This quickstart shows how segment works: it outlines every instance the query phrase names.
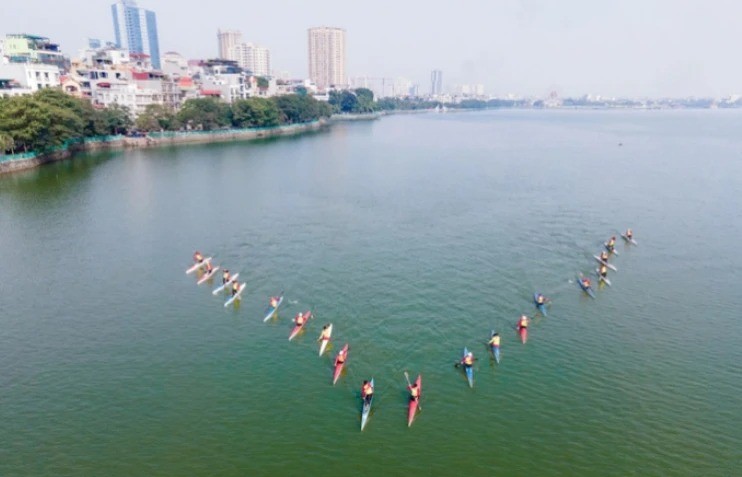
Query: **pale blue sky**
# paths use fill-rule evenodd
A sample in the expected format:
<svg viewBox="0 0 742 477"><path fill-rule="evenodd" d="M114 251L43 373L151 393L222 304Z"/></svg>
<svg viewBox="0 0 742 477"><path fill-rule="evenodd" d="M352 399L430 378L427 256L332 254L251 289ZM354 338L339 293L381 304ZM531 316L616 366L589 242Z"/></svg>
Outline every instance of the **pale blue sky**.
<svg viewBox="0 0 742 477"><path fill-rule="evenodd" d="M446 2L426 0L377 0L370 2L327 0L275 0L253 1L223 0L139 0L139 5L157 12L161 51L175 50L190 58L217 56L216 29L229 28L242 30L245 39L271 48L273 70L287 70L295 76L307 75L306 29L311 26L337 26L347 29L348 74L352 76L405 77L420 83L422 92L428 91L430 69L444 70L444 87L456 83L484 83L488 93L543 96L553 89L562 95L591 94L645 96L719 96L742 92L742 64L739 60L742 43L742 1L632 0L611 1L589 0L463 0ZM47 0L25 0L16 2L0 16L0 33L25 32L48 36L60 43L67 54L75 54L87 37L114 39L109 1L62 2Z"/></svg>

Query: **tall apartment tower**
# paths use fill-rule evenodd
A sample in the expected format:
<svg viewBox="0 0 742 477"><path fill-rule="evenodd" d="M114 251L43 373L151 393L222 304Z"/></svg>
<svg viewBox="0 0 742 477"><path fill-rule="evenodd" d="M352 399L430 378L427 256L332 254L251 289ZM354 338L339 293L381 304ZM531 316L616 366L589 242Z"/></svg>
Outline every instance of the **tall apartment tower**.
<svg viewBox="0 0 742 477"><path fill-rule="evenodd" d="M126 49L132 53L143 53L149 55L152 64L155 68L160 69L160 57L156 18L155 12L137 7L135 0L121 0L111 6L116 44L118 48Z"/></svg>
<svg viewBox="0 0 742 477"><path fill-rule="evenodd" d="M345 63L346 59L345 50L345 30L340 28L322 27L308 29L309 76L321 92L329 87L334 86L343 87L347 85Z"/></svg>
<svg viewBox="0 0 742 477"><path fill-rule="evenodd" d="M270 50L264 47L255 45L251 43L241 43L232 48L234 58L227 58L237 61L239 66L249 71L256 76L271 76L270 57Z"/></svg>
<svg viewBox="0 0 742 477"><path fill-rule="evenodd" d="M230 60L237 60L235 48L242 44L242 36L241 32L234 30L218 30L217 36L218 38L219 58Z"/></svg>
<svg viewBox="0 0 742 477"><path fill-rule="evenodd" d="M431 95L435 96L439 95L443 93L442 70L433 70L431 73Z"/></svg>

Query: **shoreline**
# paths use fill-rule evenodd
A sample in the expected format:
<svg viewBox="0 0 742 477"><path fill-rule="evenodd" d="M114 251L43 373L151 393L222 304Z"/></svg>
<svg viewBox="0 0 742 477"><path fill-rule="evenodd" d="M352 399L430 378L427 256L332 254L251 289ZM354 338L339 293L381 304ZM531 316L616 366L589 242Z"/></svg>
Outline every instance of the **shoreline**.
<svg viewBox="0 0 742 477"><path fill-rule="evenodd" d="M331 121L321 119L313 122L278 126L269 128L232 129L224 130L150 133L143 137L113 136L86 138L66 144L53 151L44 154L28 153L18 154L11 156L0 156L0 176L36 168L49 163L65 160L74 159L77 154L83 152L106 151L188 145L193 144L246 141L283 136L289 136L322 129L330 126Z"/></svg>

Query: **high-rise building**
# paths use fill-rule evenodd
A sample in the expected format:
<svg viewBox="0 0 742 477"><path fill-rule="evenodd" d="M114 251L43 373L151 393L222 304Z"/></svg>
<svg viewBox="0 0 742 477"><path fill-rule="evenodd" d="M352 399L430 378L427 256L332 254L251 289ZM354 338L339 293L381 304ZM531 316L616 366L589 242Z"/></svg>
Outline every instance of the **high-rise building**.
<svg viewBox="0 0 742 477"><path fill-rule="evenodd" d="M345 50L345 30L340 28L322 27L308 29L309 78L317 85L320 92L330 87L343 87L347 86L345 64L346 59Z"/></svg>
<svg viewBox="0 0 742 477"><path fill-rule="evenodd" d="M219 52L218 50L219 58L230 60L236 60L234 48L241 44L242 44L242 36L241 32L234 30L223 30L219 29L217 33Z"/></svg>
<svg viewBox="0 0 742 477"><path fill-rule="evenodd" d="M442 70L433 70L431 73L431 95L434 96L440 95L443 93Z"/></svg>
<svg viewBox="0 0 742 477"><path fill-rule="evenodd" d="M127 50L131 53L149 54L153 67L160 69L160 60L159 45L155 12L139 8L134 0L121 0L111 6L114 28L116 46Z"/></svg>
<svg viewBox="0 0 742 477"><path fill-rule="evenodd" d="M257 76L271 76L270 59L270 49L263 47L254 45L251 43L240 43L232 48L234 59L238 62L239 66Z"/></svg>

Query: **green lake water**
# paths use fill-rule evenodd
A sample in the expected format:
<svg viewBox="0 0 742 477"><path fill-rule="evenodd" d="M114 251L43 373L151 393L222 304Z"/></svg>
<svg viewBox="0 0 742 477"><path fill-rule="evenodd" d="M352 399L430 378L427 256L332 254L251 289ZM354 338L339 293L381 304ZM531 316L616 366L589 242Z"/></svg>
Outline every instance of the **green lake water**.
<svg viewBox="0 0 742 477"><path fill-rule="evenodd" d="M391 116L378 121L336 125L322 132L267 141L97 154L0 178L0 451L0 476L344 476L349 475L532 476L731 476L742 466L742 299L739 292L742 201L742 113L735 111L495 111ZM185 272L196 248L248 282L241 305L231 309ZM592 273L603 240L631 226L640 246L627 247L620 238L611 287L598 289L593 301L574 284L577 272ZM412 427L407 429L404 370L423 376L423 408ZM534 314L533 291L541 291L552 299L548 318L535 317L525 346L512 328L520 313ZM376 384L375 406L366 429L360 433L360 381L374 376ZM466 345L477 354L474 389L453 365ZM346 374L332 387L332 357L346 341L351 347ZM308 308L316 314L304 334L288 343L292 316ZM502 363L494 366L484 344L492 328L502 332ZM323 323L334 323L334 346L320 359L316 340ZM262 323L269 296L285 289L287 299L275 320Z"/></svg>

